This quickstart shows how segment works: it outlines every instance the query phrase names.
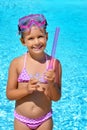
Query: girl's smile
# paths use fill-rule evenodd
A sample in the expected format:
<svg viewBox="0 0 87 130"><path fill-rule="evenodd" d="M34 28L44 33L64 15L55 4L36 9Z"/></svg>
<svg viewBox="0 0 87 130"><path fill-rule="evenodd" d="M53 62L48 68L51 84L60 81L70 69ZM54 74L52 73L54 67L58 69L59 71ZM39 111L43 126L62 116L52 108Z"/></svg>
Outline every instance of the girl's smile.
<svg viewBox="0 0 87 130"><path fill-rule="evenodd" d="M39 46L34 46L31 48L35 51L40 51L43 47L43 45L37 45Z"/></svg>

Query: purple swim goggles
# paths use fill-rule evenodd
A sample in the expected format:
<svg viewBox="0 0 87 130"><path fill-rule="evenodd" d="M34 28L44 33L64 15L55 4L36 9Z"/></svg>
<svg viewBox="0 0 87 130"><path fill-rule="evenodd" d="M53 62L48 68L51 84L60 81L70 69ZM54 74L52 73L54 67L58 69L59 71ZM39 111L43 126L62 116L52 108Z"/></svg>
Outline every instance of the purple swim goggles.
<svg viewBox="0 0 87 130"><path fill-rule="evenodd" d="M45 18L42 14L33 14L26 16L19 19L19 23L18 26L19 30L19 34L20 34L25 31L29 30L32 26L33 25L35 25L41 28L42 28L46 29L47 23L46 19Z"/></svg>

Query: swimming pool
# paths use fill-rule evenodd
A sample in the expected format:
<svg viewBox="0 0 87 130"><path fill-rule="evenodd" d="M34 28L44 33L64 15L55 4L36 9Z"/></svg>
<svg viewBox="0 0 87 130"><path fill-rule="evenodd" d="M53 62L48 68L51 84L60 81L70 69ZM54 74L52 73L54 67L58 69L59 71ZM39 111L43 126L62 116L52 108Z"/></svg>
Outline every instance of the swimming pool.
<svg viewBox="0 0 87 130"><path fill-rule="evenodd" d="M13 118L14 102L10 101L7 100L5 93L7 78L7 74L10 61L15 57L18 56L26 51L26 48L22 47L21 43L20 43L18 34L17 29L17 23L20 16L26 15L29 13L43 13L46 17L48 19L49 27L48 25L49 38L48 42L47 51L50 55L54 34L54 33L56 26L60 26L60 32L57 49L55 57L60 59L60 60L62 64L63 71L62 80L62 95L61 100L57 102L53 102L53 108L54 130L87 130L87 93L86 95L87 87L87 10L87 4L86 0L83 2L80 0L75 1L75 0L68 2L69 0L59 2L56 0L53 1L55 2L50 2L50 0L43 0L45 1L36 0L38 1L26 0L19 1L15 0L14 1L8 0L3 0L1 1L0 2L0 25L1 23L0 30L0 93L1 91L0 98L0 130L12 130L13 128Z"/></svg>

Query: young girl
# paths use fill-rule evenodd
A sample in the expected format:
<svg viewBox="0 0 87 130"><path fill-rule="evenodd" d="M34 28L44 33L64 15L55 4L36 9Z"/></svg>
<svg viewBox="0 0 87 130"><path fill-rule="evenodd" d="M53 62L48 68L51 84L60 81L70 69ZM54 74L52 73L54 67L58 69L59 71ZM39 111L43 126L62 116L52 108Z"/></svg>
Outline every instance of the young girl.
<svg viewBox="0 0 87 130"><path fill-rule="evenodd" d="M13 60L10 65L9 72L7 87L6 91L7 97L10 100L16 100L14 115L14 130L52 130L53 126L52 115L52 110L51 108L52 104L52 100L55 101L59 100L61 96L61 66L60 62L56 59L53 58L53 64L51 69L49 69L50 59L51 61L51 56L50 56L44 52L44 51L46 47L46 43L48 38L48 34L46 31L47 22L44 16L40 14L35 14L33 15L29 15L19 19L18 30L19 28L19 34L21 34L21 39L22 44L28 48L28 51L23 55Z"/></svg>

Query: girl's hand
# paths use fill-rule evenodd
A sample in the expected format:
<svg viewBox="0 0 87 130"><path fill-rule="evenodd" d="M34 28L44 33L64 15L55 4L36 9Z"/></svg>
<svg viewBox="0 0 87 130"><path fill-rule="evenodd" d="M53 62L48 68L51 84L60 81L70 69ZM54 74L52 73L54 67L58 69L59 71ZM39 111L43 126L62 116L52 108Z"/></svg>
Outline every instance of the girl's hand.
<svg viewBox="0 0 87 130"><path fill-rule="evenodd" d="M46 79L48 83L54 83L55 78L55 74L54 70L51 69L47 71L44 76L45 77L45 81Z"/></svg>
<svg viewBox="0 0 87 130"><path fill-rule="evenodd" d="M35 91L44 92L44 88L42 87L41 86L39 82L36 78L31 78L33 79L30 79L27 87L30 94L31 94Z"/></svg>
<svg viewBox="0 0 87 130"><path fill-rule="evenodd" d="M30 79L28 84L27 87L30 94L37 90L38 86L39 88L38 81L38 80L34 78L33 78L31 79Z"/></svg>

